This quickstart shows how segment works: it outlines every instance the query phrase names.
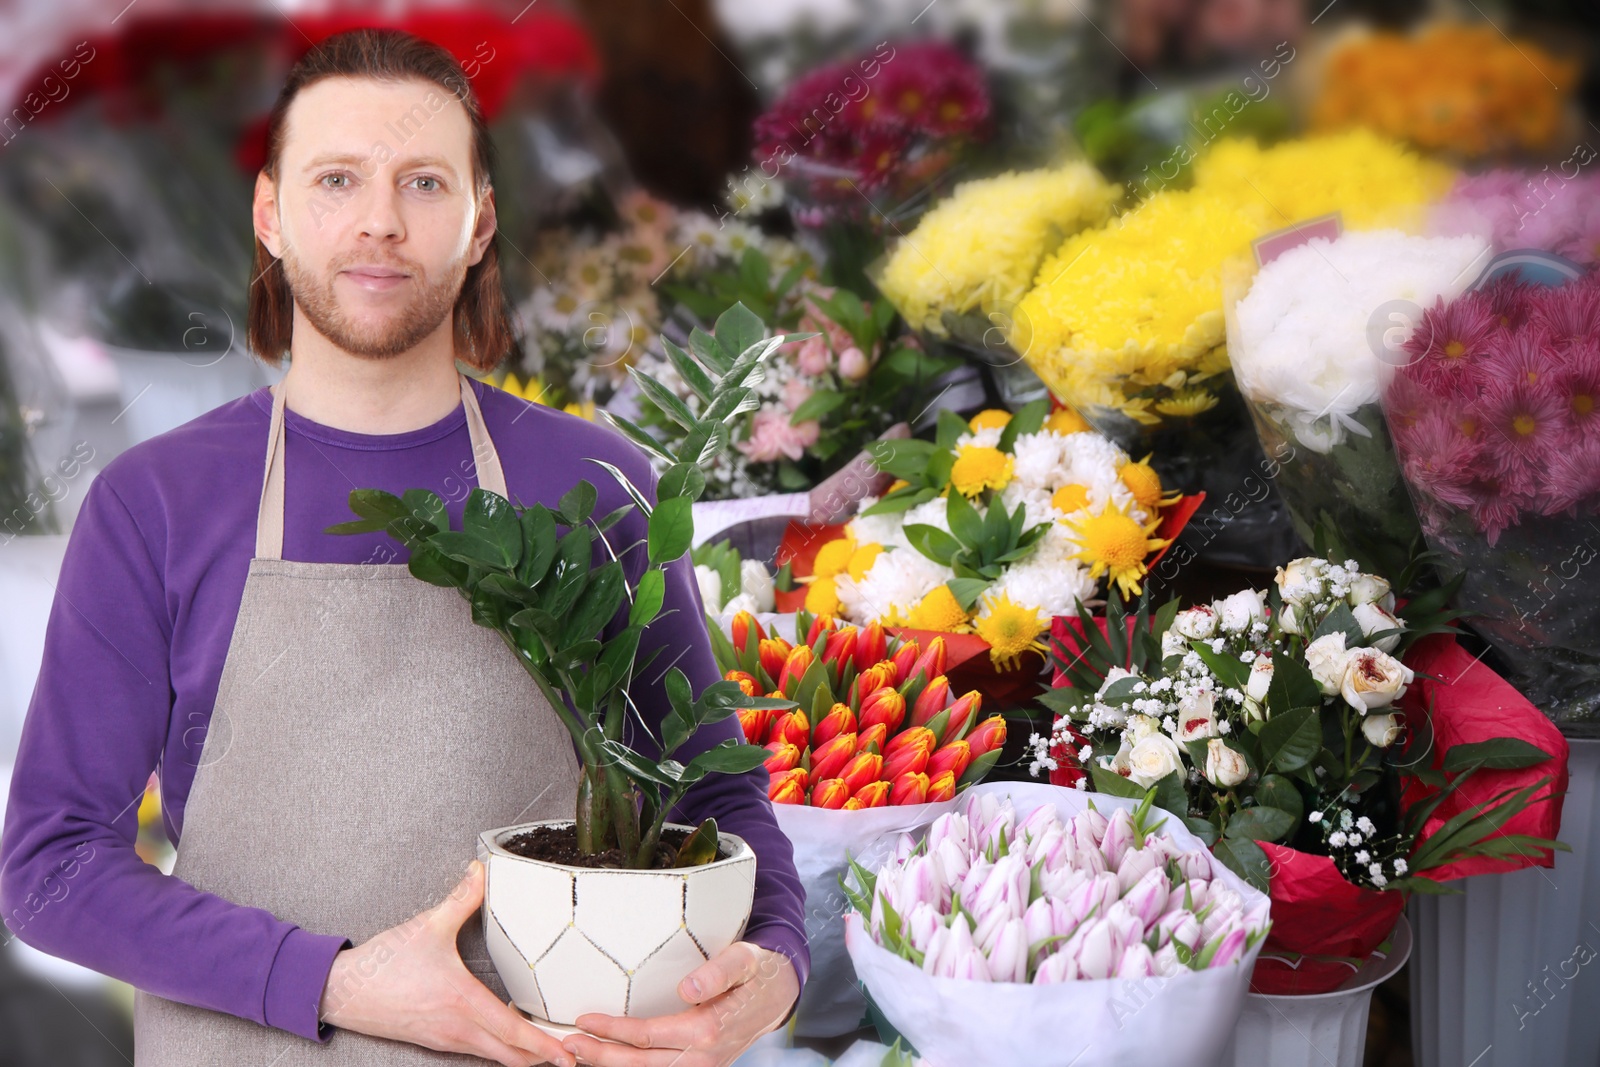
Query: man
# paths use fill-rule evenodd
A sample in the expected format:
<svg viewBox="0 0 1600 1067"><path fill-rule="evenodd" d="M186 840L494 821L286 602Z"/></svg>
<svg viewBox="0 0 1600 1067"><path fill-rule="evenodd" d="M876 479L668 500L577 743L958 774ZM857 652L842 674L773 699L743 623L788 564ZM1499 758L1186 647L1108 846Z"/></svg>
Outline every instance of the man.
<svg viewBox="0 0 1600 1067"><path fill-rule="evenodd" d="M689 821L712 815L758 851L756 903L744 940L708 961L679 986L687 1011L658 1019L580 1018L588 1032L559 1041L512 1010L482 944L477 831L571 813L576 769L570 742L531 682L455 594L408 577L395 541L324 533L348 517L350 489L434 486L457 518L474 482L524 504L553 503L581 476L596 481L602 514L627 500L586 458L613 462L639 484L652 484L645 460L612 432L469 381L454 364L493 368L513 343L498 276L491 142L461 68L442 49L394 31L356 31L331 38L295 66L270 119L267 163L256 183L257 277L251 288L250 344L268 363L291 357L285 379L119 455L91 484L68 547L13 779L0 856L0 909L15 936L135 985L137 1067L314 1060L331 1064L724 1064L789 1014L808 966L793 858L766 801L763 774L707 779L681 806ZM682 559L669 570L666 611L645 639L701 687L717 679L691 569ZM133 851L137 800L158 764L168 832L179 845L173 876L142 864ZM632 695L648 720L667 707L658 674L638 681ZM690 741L699 749L738 733L732 719ZM615 529L618 547L644 540L637 514Z"/></svg>

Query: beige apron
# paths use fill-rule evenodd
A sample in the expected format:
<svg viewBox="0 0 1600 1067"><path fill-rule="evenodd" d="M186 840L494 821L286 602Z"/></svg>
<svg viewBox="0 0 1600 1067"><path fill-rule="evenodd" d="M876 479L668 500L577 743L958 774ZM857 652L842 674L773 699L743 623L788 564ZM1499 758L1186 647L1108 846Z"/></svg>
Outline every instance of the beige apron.
<svg viewBox="0 0 1600 1067"><path fill-rule="evenodd" d="M284 391L275 389L256 541L206 740L187 805L173 875L233 902L264 909L313 933L347 937L356 945L440 902L464 874L482 830L524 821L571 816L579 770L570 737L536 686L491 630L475 625L460 593L412 578L404 564L326 564L283 560ZM325 1045L239 1017L182 1004L139 991L135 1003L136 1067L339 1065L343 1067L492 1063L338 1029ZM461 388L480 486L505 495L504 474L469 382L462 375ZM468 919L457 943L467 968L503 1002L509 997L486 952L480 921Z"/></svg>

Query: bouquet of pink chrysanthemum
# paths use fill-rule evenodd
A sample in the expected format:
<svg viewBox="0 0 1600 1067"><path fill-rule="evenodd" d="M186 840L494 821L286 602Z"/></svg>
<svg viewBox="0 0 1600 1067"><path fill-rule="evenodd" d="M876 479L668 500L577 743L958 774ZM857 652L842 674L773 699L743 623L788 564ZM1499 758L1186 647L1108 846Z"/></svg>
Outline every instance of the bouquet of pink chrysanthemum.
<svg viewBox="0 0 1600 1067"><path fill-rule="evenodd" d="M1448 195L1432 208L1432 228L1443 234L1479 234L1491 240L1496 252L1529 248L1546 250L1583 264L1600 263L1600 173L1555 174L1529 171L1496 170L1485 173L1461 176Z"/></svg>
<svg viewBox="0 0 1600 1067"><path fill-rule="evenodd" d="M1513 274L1427 311L1404 348L1410 360L1396 375L1385 397L1386 417L1430 546L1466 575L1460 599L1474 626L1502 652L1504 673L1537 704L1566 728L1600 731L1600 570L1586 566L1600 551L1600 275L1591 274L1556 289L1526 284Z"/></svg>
<svg viewBox="0 0 1600 1067"><path fill-rule="evenodd" d="M876 228L885 212L894 216L900 203L951 167L967 144L984 136L992 107L984 71L952 46L933 42L889 45L886 41L869 54L819 68L800 78L755 124L756 157L765 174L780 173L787 190L798 194L806 207L796 211L796 221L812 227L835 221L863 221Z"/></svg>

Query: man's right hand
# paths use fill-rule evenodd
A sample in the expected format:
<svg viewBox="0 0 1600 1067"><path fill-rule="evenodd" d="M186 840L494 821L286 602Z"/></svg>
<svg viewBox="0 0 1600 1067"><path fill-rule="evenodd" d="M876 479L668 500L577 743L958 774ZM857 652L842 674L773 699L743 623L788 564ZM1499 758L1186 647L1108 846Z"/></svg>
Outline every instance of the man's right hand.
<svg viewBox="0 0 1600 1067"><path fill-rule="evenodd" d="M464 966L457 948L457 934L463 923L477 914L484 894L484 868L474 859L467 874L443 902L335 957L321 1003L319 1019L341 1028L445 1052L470 1054L511 1067L523 1067L548 1062L564 1067L574 1067L574 1059L555 1038L543 1032L498 998Z"/></svg>

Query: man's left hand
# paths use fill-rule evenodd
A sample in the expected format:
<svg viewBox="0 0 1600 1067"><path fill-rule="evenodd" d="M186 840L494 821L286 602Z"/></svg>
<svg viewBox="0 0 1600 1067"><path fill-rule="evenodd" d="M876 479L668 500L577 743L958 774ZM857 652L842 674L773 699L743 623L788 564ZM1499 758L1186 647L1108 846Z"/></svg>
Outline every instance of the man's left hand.
<svg viewBox="0 0 1600 1067"><path fill-rule="evenodd" d="M583 1063L612 1067L727 1067L760 1036L778 1027L799 995L798 978L788 957L747 942L737 942L693 971L679 986L679 996L693 1007L680 1013L652 1018L617 1017L596 1013L580 1016L575 1023L588 1033L565 1038L563 1046Z"/></svg>

